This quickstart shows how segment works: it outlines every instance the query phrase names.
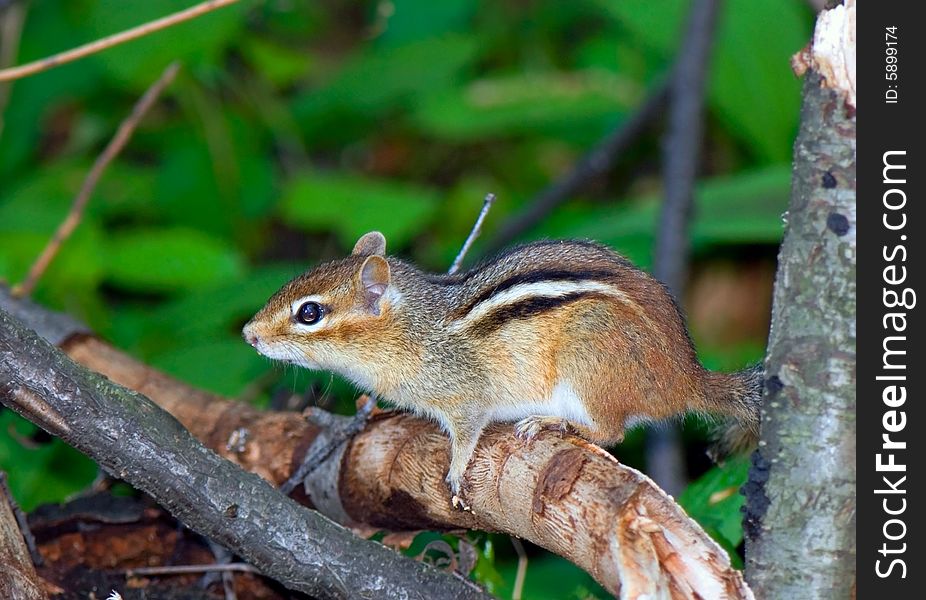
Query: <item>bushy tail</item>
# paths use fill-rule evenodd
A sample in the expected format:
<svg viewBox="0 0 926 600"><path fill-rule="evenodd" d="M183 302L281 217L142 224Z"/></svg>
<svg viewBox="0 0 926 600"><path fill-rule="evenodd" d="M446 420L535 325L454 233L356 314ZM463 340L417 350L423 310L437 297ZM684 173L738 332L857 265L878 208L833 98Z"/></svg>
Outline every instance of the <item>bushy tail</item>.
<svg viewBox="0 0 926 600"><path fill-rule="evenodd" d="M704 393L704 408L707 412L727 417L718 429L716 442L710 452L711 456L715 459L754 449L758 443L760 415L764 370L762 365L757 365L735 373L710 373Z"/></svg>

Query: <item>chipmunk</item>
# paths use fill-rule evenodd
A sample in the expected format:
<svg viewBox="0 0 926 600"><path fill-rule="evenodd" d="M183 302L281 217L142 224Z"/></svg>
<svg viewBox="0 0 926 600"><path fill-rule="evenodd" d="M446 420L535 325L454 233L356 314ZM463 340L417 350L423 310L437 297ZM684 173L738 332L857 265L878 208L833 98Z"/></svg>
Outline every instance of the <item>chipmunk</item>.
<svg viewBox="0 0 926 600"><path fill-rule="evenodd" d="M541 241L515 247L461 275L428 274L399 259L385 256L386 240L379 231L362 235L349 257L323 264L284 285L243 328L244 339L263 355L309 368L333 371L401 408L435 420L451 438L451 459L447 479L455 507L461 499L462 478L483 429L491 422L513 421L518 436L529 440L545 429L568 430L599 444L621 443L625 429L640 422L661 419L692 411L732 416L748 437L757 437L762 378L756 368L730 374L707 371L698 361L681 314L669 291L661 284L608 247L590 241Z"/></svg>

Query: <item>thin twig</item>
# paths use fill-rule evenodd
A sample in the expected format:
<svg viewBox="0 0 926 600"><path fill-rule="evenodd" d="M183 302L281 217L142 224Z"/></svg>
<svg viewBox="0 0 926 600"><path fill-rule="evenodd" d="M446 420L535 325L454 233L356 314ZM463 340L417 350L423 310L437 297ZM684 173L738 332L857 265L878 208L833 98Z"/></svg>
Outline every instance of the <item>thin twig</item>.
<svg viewBox="0 0 926 600"><path fill-rule="evenodd" d="M102 153L98 157L84 181L65 219L58 228L53 237L33 264L25 280L13 288L12 293L16 298L30 295L38 281L56 255L62 245L70 236L81 221L84 210L102 174L111 161L118 155L129 140L138 124L166 87L173 81L179 68L179 64L175 62L168 66L159 78L148 89L135 105L131 113L124 119L116 133Z"/></svg>
<svg viewBox="0 0 926 600"><path fill-rule="evenodd" d="M520 539L512 536L510 539L515 550L518 556L518 562L515 581L512 593L512 600L521 600L523 592L523 588L526 577L526 572L528 564L528 559L527 554Z"/></svg>
<svg viewBox="0 0 926 600"><path fill-rule="evenodd" d="M654 252L654 276L665 284L677 299L681 297L687 276L690 251L689 223L691 219L694 190L701 155L704 93L718 5L718 0L698 0L693 3L672 78L668 115L668 127L664 140L663 174L665 194ZM658 485L673 496L682 492L686 480L684 459L678 432L674 425L668 424L663 428L649 430L645 448L648 473Z"/></svg>
<svg viewBox="0 0 926 600"><path fill-rule="evenodd" d="M19 506L12 494L7 482L7 476L5 472L0 471L0 496L5 498L14 516L31 558L34 566L38 567L44 565L44 558L38 551L35 539L28 524L28 520L25 514Z"/></svg>
<svg viewBox="0 0 926 600"><path fill-rule="evenodd" d="M261 574L259 570L247 563L227 563L225 564L193 565L161 566L153 567L143 567L125 570L123 574L127 577L162 575L178 575L217 572L241 572Z"/></svg>
<svg viewBox="0 0 926 600"><path fill-rule="evenodd" d="M668 95L668 80L664 80L655 86L636 111L629 119L624 120L562 177L553 183L528 203L524 211L508 220L499 230L488 245L490 250L497 250L506 245L545 218L548 214L591 180L609 171L632 143L645 131L647 127L661 111Z"/></svg>
<svg viewBox="0 0 926 600"><path fill-rule="evenodd" d="M222 583L225 600L238 600L234 588L234 575L232 571L228 570L223 570L219 571L212 571L208 573L201 578L200 585L203 589L212 583L212 578L218 576ZM204 538L206 541L215 559L215 565L226 565L233 564L232 561L234 555L225 548L208 538Z"/></svg>
<svg viewBox="0 0 926 600"><path fill-rule="evenodd" d="M79 59L112 47L150 34L192 19L225 6L238 2L240 0L208 0L200 4L156 20L140 25L128 30L102 38L70 50L63 52L16 67L0 70L0 81L5 81L17 79L35 74Z"/></svg>
<svg viewBox="0 0 926 600"><path fill-rule="evenodd" d="M364 429L377 402L376 396L370 395L354 416L343 421L344 417L337 418L329 413L316 408L313 412L313 417L330 437L320 435L308 450L299 467L279 488L283 494L289 494L300 484L324 461L345 442ZM317 443L327 440L327 442L316 448Z"/></svg>
<svg viewBox="0 0 926 600"><path fill-rule="evenodd" d="M470 233L448 271L448 274L452 275L458 271L466 255L469 251L471 246L480 235L483 223L496 198L495 194L489 193L485 196L482 208Z"/></svg>

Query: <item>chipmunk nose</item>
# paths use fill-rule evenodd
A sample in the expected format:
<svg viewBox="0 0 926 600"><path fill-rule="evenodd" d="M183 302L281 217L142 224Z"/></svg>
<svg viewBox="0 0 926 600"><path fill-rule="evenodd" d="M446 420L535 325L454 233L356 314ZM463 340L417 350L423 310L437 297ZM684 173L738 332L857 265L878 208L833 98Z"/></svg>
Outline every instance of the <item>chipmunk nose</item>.
<svg viewBox="0 0 926 600"><path fill-rule="evenodd" d="M253 331L249 323L243 328L242 333L244 340L251 346L256 348L259 342L259 338Z"/></svg>

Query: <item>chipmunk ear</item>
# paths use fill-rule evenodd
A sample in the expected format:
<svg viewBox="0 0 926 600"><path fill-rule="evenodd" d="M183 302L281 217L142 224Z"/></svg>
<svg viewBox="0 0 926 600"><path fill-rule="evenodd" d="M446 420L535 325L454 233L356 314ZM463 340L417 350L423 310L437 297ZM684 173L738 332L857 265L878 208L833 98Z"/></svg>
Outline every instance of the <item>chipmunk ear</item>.
<svg viewBox="0 0 926 600"><path fill-rule="evenodd" d="M377 231L373 231L365 234L359 238L352 251L352 255L365 256L384 256L386 245L386 240L382 233Z"/></svg>
<svg viewBox="0 0 926 600"><path fill-rule="evenodd" d="M371 255L366 258L361 267L359 273L361 292L365 294L366 306L375 316L380 314L379 300L386 290L390 282L390 268L386 259L379 255Z"/></svg>

